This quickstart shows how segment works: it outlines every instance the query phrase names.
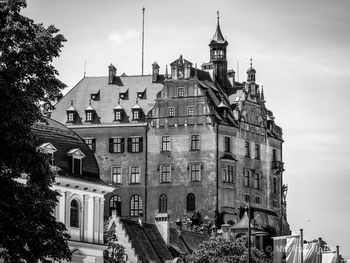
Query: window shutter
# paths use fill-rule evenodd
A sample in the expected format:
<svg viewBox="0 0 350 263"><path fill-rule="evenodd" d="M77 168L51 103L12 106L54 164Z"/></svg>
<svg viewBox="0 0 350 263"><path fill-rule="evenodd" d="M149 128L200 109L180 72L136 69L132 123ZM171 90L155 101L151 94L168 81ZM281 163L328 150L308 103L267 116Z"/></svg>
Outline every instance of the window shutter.
<svg viewBox="0 0 350 263"><path fill-rule="evenodd" d="M124 147L125 149L124 145L125 143L124 142L124 138L121 138L121 151L123 154L124 151Z"/></svg>
<svg viewBox="0 0 350 263"><path fill-rule="evenodd" d="M113 138L109 138L109 152L112 153L113 153Z"/></svg>
<svg viewBox="0 0 350 263"><path fill-rule="evenodd" d="M131 141L133 139L129 138L127 140L127 148L128 152L132 152Z"/></svg>
<svg viewBox="0 0 350 263"><path fill-rule="evenodd" d="M140 145L139 151L140 150L139 152L143 152L143 137L140 137L139 139Z"/></svg>

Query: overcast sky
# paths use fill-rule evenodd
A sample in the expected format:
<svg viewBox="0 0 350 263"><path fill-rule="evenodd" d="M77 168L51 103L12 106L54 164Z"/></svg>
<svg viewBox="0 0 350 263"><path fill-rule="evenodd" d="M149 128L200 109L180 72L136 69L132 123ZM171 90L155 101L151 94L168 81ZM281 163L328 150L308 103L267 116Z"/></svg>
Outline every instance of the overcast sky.
<svg viewBox="0 0 350 263"><path fill-rule="evenodd" d="M60 74L60 79L68 85L67 91L83 78L85 59L87 76L107 76L107 66L111 63L115 64L120 75L124 72L128 75L141 74L141 47L142 7L145 6L145 73L151 73L151 65L155 60L159 63L161 72L165 72L165 65L169 64L182 54L184 58L199 65L209 60L209 42L214 33L216 25L216 11L220 10L220 20L222 32L229 42L228 51L229 67L239 71L239 81L245 80L250 56L257 71L257 82L263 86L268 107L274 112L277 124L284 128L284 154L285 169L284 178L289 187L288 198L288 220L294 232L304 229L305 238L309 240L321 237L331 246L340 245L341 254L350 257L350 150L349 121L350 105L349 101L350 91L350 1L344 0L330 1L302 0L284 1L276 0L272 1L250 0L246 1L230 0L205 1L201 0L190 1L112 0L97 1L79 0L28 0L28 8L22 13L47 26L53 24L58 27L67 39L61 55L54 63Z"/></svg>

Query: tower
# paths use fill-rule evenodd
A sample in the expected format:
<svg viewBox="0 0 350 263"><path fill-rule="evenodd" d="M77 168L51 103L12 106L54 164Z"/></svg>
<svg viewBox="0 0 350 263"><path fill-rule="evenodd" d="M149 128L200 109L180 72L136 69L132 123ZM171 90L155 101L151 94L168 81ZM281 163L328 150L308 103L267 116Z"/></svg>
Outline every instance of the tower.
<svg viewBox="0 0 350 263"><path fill-rule="evenodd" d="M226 87L227 77L227 59L226 48L228 44L228 43L224 38L221 31L219 21L219 12L217 12L217 25L215 33L209 45L210 49L210 63L212 63L214 68L214 80L219 82L222 86Z"/></svg>

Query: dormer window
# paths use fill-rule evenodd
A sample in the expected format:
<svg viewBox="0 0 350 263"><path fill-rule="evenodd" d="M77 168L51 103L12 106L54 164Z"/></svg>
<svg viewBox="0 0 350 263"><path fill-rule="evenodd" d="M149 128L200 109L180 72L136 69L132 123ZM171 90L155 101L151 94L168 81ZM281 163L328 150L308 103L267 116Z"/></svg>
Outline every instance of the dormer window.
<svg viewBox="0 0 350 263"><path fill-rule="evenodd" d="M184 88L178 88L178 97L184 97Z"/></svg>
<svg viewBox="0 0 350 263"><path fill-rule="evenodd" d="M40 145L37 149L38 149L44 152L44 153L49 155L50 157L49 162L52 167L54 164L54 154L57 150L52 144L48 142L49 143L44 143Z"/></svg>
<svg viewBox="0 0 350 263"><path fill-rule="evenodd" d="M145 90L137 92L137 98L140 99L146 99L146 88Z"/></svg>
<svg viewBox="0 0 350 263"><path fill-rule="evenodd" d="M92 111L88 111L87 113L86 111L86 121L90 121L89 122L93 121L93 112Z"/></svg>
<svg viewBox="0 0 350 263"><path fill-rule="evenodd" d="M77 148L71 150L67 153L69 160L69 172L74 175L82 175L82 160L85 156L81 150Z"/></svg>
<svg viewBox="0 0 350 263"><path fill-rule="evenodd" d="M115 120L117 121L121 121L122 119L122 110L115 110Z"/></svg>
<svg viewBox="0 0 350 263"><path fill-rule="evenodd" d="M73 99L71 102L71 106L66 110L67 114L67 122L71 122L69 123L75 122L75 121L77 117L77 112L73 105Z"/></svg>
<svg viewBox="0 0 350 263"><path fill-rule="evenodd" d="M95 111L91 104L91 100L89 101L89 105L85 110L86 118L86 122L93 122L94 120L95 115Z"/></svg>
<svg viewBox="0 0 350 263"><path fill-rule="evenodd" d="M135 120L139 120L140 118L140 111L138 110L133 110L133 119Z"/></svg>
<svg viewBox="0 0 350 263"><path fill-rule="evenodd" d="M121 90L119 93L119 99L124 100L128 100L128 89L123 89L125 90Z"/></svg>
<svg viewBox="0 0 350 263"><path fill-rule="evenodd" d="M91 98L91 100L98 101L100 100L100 91L99 91L96 93L90 94Z"/></svg>
<svg viewBox="0 0 350 263"><path fill-rule="evenodd" d="M132 107L132 114L133 120L140 120L142 116L142 109L139 105L138 103L138 99L136 99L136 105Z"/></svg>

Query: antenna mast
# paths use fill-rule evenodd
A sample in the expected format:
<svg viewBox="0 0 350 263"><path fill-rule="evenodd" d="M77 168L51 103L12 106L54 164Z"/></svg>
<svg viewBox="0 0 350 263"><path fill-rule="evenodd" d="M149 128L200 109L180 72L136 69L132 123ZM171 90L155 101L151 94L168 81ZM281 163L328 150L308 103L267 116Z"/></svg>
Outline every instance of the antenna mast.
<svg viewBox="0 0 350 263"><path fill-rule="evenodd" d="M144 19L145 7L142 8L143 14L142 30L142 76L144 73Z"/></svg>

